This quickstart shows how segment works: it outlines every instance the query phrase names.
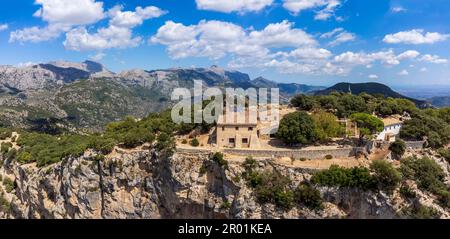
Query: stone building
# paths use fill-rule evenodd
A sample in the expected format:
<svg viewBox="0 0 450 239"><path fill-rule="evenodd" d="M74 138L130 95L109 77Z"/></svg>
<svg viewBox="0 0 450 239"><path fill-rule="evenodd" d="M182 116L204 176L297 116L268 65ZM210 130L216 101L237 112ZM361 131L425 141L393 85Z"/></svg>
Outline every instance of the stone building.
<svg viewBox="0 0 450 239"><path fill-rule="evenodd" d="M218 147L223 148L250 148L255 149L260 148L260 140L259 142L260 133L258 129L258 121L256 117L251 118L247 110L246 112L235 112L228 116L224 115L220 116L217 122L216 137L216 142Z"/></svg>

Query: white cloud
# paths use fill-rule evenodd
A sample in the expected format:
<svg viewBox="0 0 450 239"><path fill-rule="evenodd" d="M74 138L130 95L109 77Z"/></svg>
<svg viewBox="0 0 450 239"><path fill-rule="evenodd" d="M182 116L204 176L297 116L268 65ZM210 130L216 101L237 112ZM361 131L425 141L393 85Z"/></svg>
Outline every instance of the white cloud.
<svg viewBox="0 0 450 239"><path fill-rule="evenodd" d="M27 62L21 62L17 64L17 67L21 68L28 67L35 65L37 65L37 63L29 61Z"/></svg>
<svg viewBox="0 0 450 239"><path fill-rule="evenodd" d="M324 39L329 38L333 38L335 39L328 44L331 46L336 46L346 42L355 41L356 39L356 35L352 33L346 31L342 28L337 28L329 32L325 33L320 36L320 38Z"/></svg>
<svg viewBox="0 0 450 239"><path fill-rule="evenodd" d="M429 70L425 67L424 67L420 69L420 72L426 72Z"/></svg>
<svg viewBox="0 0 450 239"><path fill-rule="evenodd" d="M66 49L78 51L103 50L113 48L125 48L136 47L142 42L142 38L138 36L136 37L133 36L132 29L137 26L142 24L146 20L158 17L166 13L166 12L156 7L150 6L145 8L137 7L134 12L132 11L123 11L123 6L116 6L108 11L108 15L110 18L108 27L100 28L94 33L89 33L85 27L78 27L66 33L66 39L63 44Z"/></svg>
<svg viewBox="0 0 450 239"><path fill-rule="evenodd" d="M329 38L333 37L337 34L345 31L344 28L335 28L335 29L329 32L323 34L319 37L323 39L324 38Z"/></svg>
<svg viewBox="0 0 450 239"><path fill-rule="evenodd" d="M142 24L145 20L159 17L167 13L167 12L153 6L149 6L145 8L137 7L134 12L132 11L122 11L124 6L118 5L108 11L108 15L111 19L109 24L118 27L132 28Z"/></svg>
<svg viewBox="0 0 450 239"><path fill-rule="evenodd" d="M439 64L444 64L448 62L448 60L446 59L440 58L439 56L435 55L425 54L427 55L424 55L418 60L430 63Z"/></svg>
<svg viewBox="0 0 450 239"><path fill-rule="evenodd" d="M326 20L333 16L335 11L341 4L341 0L283 0L283 7L292 13L296 15L300 13L301 11L315 9L321 9L316 13L315 18L317 20Z"/></svg>
<svg viewBox="0 0 450 239"><path fill-rule="evenodd" d="M356 39L356 35L352 33L346 32L341 32L336 36L335 40L332 41L328 44L331 46L336 46L341 44L347 42L355 41Z"/></svg>
<svg viewBox="0 0 450 239"><path fill-rule="evenodd" d="M393 49L369 53L361 52L345 52L336 56L330 51L321 47L311 35L304 31L294 27L293 23L286 21L270 24L260 30L251 28L245 29L238 25L232 23L220 21L208 21L204 20L195 25L185 25L168 20L157 32L154 36L149 39L149 43L165 45L169 56L174 59L179 59L191 57L204 57L214 60L229 59L228 66L232 68L249 68L274 69L282 73L295 74L293 73L316 75L347 75L354 67L363 66L370 68L375 64L382 64L387 67L400 64L403 60L419 58L420 53L414 50L396 53ZM336 29L331 32L323 34L320 38L335 38L346 30Z"/></svg>
<svg viewBox="0 0 450 239"><path fill-rule="evenodd" d="M263 9L268 6L272 5L273 0L196 0L197 8L203 10L210 10L222 12L226 13L237 12L243 13L246 12L259 11Z"/></svg>
<svg viewBox="0 0 450 239"><path fill-rule="evenodd" d="M396 6L398 7L393 7L391 8L391 12L396 13L406 12L407 10L407 9L401 6Z"/></svg>
<svg viewBox="0 0 450 239"><path fill-rule="evenodd" d="M70 26L59 24L52 24L42 28L34 26L11 32L9 42L30 42L35 43L52 40L60 36L62 32L70 30Z"/></svg>
<svg viewBox="0 0 450 239"><path fill-rule="evenodd" d="M8 27L8 24L0 24L0 32L8 29L9 25Z"/></svg>
<svg viewBox="0 0 450 239"><path fill-rule="evenodd" d="M112 26L105 28L100 28L96 33L92 34L88 32L86 28L82 27L76 28L70 31L66 35L66 39L63 43L66 49L71 50L77 51L81 51L102 50L112 48L119 48L123 49L138 46L142 41L141 37L133 37L131 29Z"/></svg>
<svg viewBox="0 0 450 239"><path fill-rule="evenodd" d="M94 61L99 61L103 59L106 55L105 53L100 52L92 56L90 56L90 59Z"/></svg>
<svg viewBox="0 0 450 239"><path fill-rule="evenodd" d="M192 56L197 57L207 57L211 59L218 59L223 57L228 54L232 54L238 56L267 57L269 53L269 48L296 47L305 46L313 46L317 44L313 37L302 30L294 28L292 23L285 21L278 23L270 24L260 31L246 31L241 27L232 23L217 21L207 21L203 20L196 25L186 26L182 24L170 21L166 22L150 40L151 43L156 43L166 45L170 56L175 59L184 58Z"/></svg>
<svg viewBox="0 0 450 239"><path fill-rule="evenodd" d="M397 59L401 60L408 59L412 59L417 57L421 54L417 51L413 50L409 50L407 51L406 51L397 56Z"/></svg>
<svg viewBox="0 0 450 239"><path fill-rule="evenodd" d="M401 76L405 76L409 75L409 72L407 70L403 70L397 74Z"/></svg>
<svg viewBox="0 0 450 239"><path fill-rule="evenodd" d="M450 37L450 35L448 34L443 34L435 32L426 32L422 29L415 29L408 31L404 31L393 34L386 35L383 41L386 43L393 44L397 44L401 43L408 44L432 44L438 42L444 41Z"/></svg>
<svg viewBox="0 0 450 239"><path fill-rule="evenodd" d="M376 76L378 75L372 74L367 77L370 79L377 79L380 77Z"/></svg>
<svg viewBox="0 0 450 239"><path fill-rule="evenodd" d="M55 23L74 26L77 25L85 25L94 23L104 18L103 2L97 2L94 0L79 0L75 1L71 0L36 0L35 4L43 6L33 15L36 17L42 18L45 21L51 24Z"/></svg>
<svg viewBox="0 0 450 239"><path fill-rule="evenodd" d="M40 9L34 13L33 17L37 17L48 23L46 27L36 27L38 26L29 27L11 32L9 42L39 42L51 40L59 37L63 33L71 29L76 26L81 26L95 23L104 18L103 2L97 2L94 0L81 0L77 1L69 0L36 0L34 4L41 5Z"/></svg>

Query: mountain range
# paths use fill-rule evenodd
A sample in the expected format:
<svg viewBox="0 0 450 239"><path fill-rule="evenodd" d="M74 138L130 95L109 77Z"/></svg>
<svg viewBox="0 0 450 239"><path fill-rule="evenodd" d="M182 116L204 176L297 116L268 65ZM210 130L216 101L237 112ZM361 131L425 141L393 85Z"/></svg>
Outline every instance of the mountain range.
<svg viewBox="0 0 450 239"><path fill-rule="evenodd" d="M37 64L24 67L0 66L0 125L32 129L55 133L61 130L92 130L99 129L109 122L119 120L128 115L140 118L151 112L159 111L166 108L172 104L169 100L173 89L181 87L192 89L195 80L201 80L205 87L260 88L280 88L281 100L287 102L293 95L301 93L308 94L326 88L292 83L292 84L277 83L261 77L252 80L248 74L236 71L229 71L216 66L208 68L175 68L149 71L139 69L129 70L118 73L111 72L98 62L88 61L80 63L58 61L44 64Z"/></svg>
<svg viewBox="0 0 450 239"><path fill-rule="evenodd" d="M323 90L316 91L314 94L317 95L327 95L333 92L350 93L358 95L358 94L365 93L375 95L380 95L384 97L398 98L402 98L410 100L415 103L419 107L427 107L431 106L427 102L411 98L403 95L393 90L389 87L380 83L370 82L368 83L339 83L333 86Z"/></svg>

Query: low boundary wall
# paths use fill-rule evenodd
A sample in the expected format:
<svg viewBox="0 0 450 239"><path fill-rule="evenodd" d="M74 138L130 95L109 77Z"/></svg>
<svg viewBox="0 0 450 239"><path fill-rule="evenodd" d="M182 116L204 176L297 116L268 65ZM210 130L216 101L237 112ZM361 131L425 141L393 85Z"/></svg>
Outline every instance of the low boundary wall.
<svg viewBox="0 0 450 239"><path fill-rule="evenodd" d="M265 157L287 157L295 159L324 159L327 155L331 155L334 158L352 157L356 156L359 152L363 153L367 152L364 147L354 147L352 148L340 148L332 149L302 150L270 150L234 149L223 149L219 150L211 149L200 149L202 148L195 149L181 148L177 148L177 152L181 153L190 154L208 154L212 152L220 151L227 154L242 156Z"/></svg>

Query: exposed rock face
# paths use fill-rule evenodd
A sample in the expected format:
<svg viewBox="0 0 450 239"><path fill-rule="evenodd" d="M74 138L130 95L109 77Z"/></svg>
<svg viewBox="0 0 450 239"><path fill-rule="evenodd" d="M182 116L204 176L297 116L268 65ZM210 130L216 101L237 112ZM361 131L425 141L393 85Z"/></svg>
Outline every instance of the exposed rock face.
<svg viewBox="0 0 450 239"><path fill-rule="evenodd" d="M57 62L53 62L46 64L40 64L22 67L4 66L0 66L0 86L15 89L18 91L22 91L44 89L73 82L77 80L90 78L92 76L110 76L114 75L105 68L105 67L98 63L90 61L86 61L82 63L76 63L59 61Z"/></svg>
<svg viewBox="0 0 450 239"><path fill-rule="evenodd" d="M295 208L289 211L281 210L270 204L262 205L257 202L252 191L243 180L236 179L244 170L240 163L231 163L228 171L223 169L208 159L208 155L194 154L196 155L179 154L166 158L147 150L136 150L129 152L120 152L101 161L94 161L90 152L79 158L71 158L46 168L39 169L32 165L16 165L6 162L0 173L4 177L15 179L16 189L5 195L7 200L11 201L11 213L0 212L0 218L397 218L400 209L405 206L405 202L397 193L392 196L388 196L381 193L363 192L353 189L320 188L322 195L326 201L324 211L312 211L306 208ZM269 160L259 162L259 168L276 170L292 179L294 186L311 177L311 171L278 165ZM200 168L207 165L208 171L202 174ZM426 199L427 195L421 195L421 199ZM450 216L444 211L443 217ZM225 202L229 202L227 207Z"/></svg>

